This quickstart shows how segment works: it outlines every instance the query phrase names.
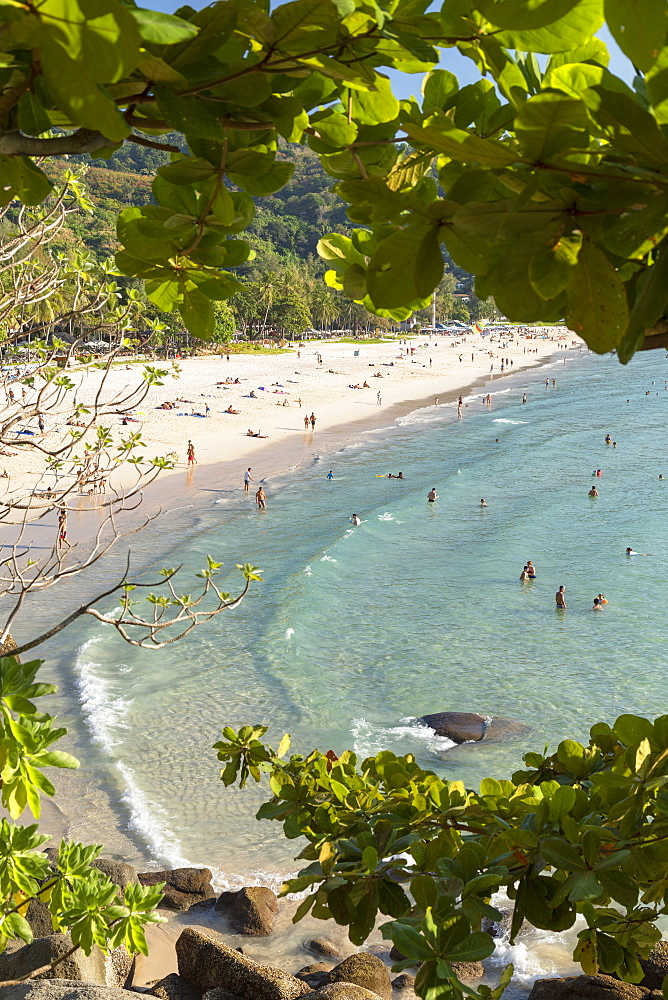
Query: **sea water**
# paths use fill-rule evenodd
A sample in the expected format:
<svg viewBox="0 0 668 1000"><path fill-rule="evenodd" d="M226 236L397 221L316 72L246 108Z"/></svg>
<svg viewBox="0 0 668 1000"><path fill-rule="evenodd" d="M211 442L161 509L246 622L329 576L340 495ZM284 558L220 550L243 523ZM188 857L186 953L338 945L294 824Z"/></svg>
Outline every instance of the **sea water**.
<svg viewBox="0 0 668 1000"><path fill-rule="evenodd" d="M277 884L295 868L295 845L283 840L279 825L253 819L267 789L224 790L212 746L224 725L265 724L273 746L289 731L295 750L415 753L420 765L473 786L485 775L504 776L521 763L522 753L567 738L586 739L590 724L628 711L653 716L666 712L668 654L664 602L668 568L668 477L666 439L668 363L658 351L635 359L626 369L612 359L558 353L549 365L500 379L470 394L460 422L452 405L419 409L387 430L358 435L348 448L266 483L267 510L257 511L252 493L216 503L215 485L192 510L168 514L135 545L135 566L183 565L184 592L209 553L226 565L226 586L234 593L236 562L253 562L264 574L238 610L221 614L180 642L153 653L128 646L98 623L79 623L48 644L44 673L61 686L53 705L70 729L69 744L83 761L82 774L57 776L73 834L146 866L208 865L221 885ZM521 741L454 745L418 722L420 715L447 710L509 716L532 728ZM518 578L528 558L535 563L538 579L523 585ZM555 611L554 591L566 586L567 611ZM602 613L590 610L599 591L609 602ZM426 502L432 486L440 494L436 503ZM33 601L31 612L39 621L42 605ZM628 558L627 545L647 555ZM380 478L401 471L405 480ZM600 497L587 497L594 483ZM608 432L618 446L604 444Z"/></svg>

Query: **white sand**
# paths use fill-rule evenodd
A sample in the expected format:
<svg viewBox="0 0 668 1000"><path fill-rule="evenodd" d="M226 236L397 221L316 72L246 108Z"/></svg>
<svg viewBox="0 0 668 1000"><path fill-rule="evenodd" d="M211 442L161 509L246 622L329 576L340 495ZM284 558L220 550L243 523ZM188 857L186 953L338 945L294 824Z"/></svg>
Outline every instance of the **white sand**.
<svg viewBox="0 0 668 1000"><path fill-rule="evenodd" d="M279 355L245 354L200 357L179 360L180 374L166 378L162 387L153 387L134 413L136 421L123 426L117 414L101 418L99 424L110 428L116 442L131 432L141 432L146 457L175 454L177 471L186 467L187 440L193 441L198 466L225 461L249 462L262 447L279 442L317 440L318 431L378 418L396 404L455 394L479 378L500 375L502 357L514 363L504 373L541 362L557 351L557 341L570 346L576 342L571 332L553 328L546 339L529 339L516 335L513 340L477 336L414 338L407 342L416 352L407 359L405 346L396 342L358 346L327 341L311 342L299 350L286 350ZM53 473L44 474L44 458L28 447L17 449L10 445L13 457L0 456L0 472L5 468L11 478L0 480L0 496L19 496L54 484ZM46 417L46 436L15 435L17 441L39 442L50 448L63 441L71 429L65 425L73 410L71 398ZM130 393L141 381L141 364L116 364L105 381L104 396L106 400ZM89 404L99 387L101 374L93 371L79 381L78 398ZM112 474L110 485L121 491L137 480L134 471L127 467ZM304 416L316 414L315 434L304 427ZM22 408L19 402L3 410L3 419ZM17 429L37 429L36 419L17 425ZM163 401L176 401L175 409L166 410L158 408ZM217 385L228 378L241 380L237 385ZM249 428L264 435L259 439L246 436ZM100 503L98 497L89 497L84 506ZM20 383L13 386L18 401L21 396ZM349 388L367 381L370 388ZM35 396L33 390L28 390L27 403ZM239 415L224 412L230 405ZM170 363L156 362L157 367L170 367ZM204 417L206 404L210 409L210 417Z"/></svg>

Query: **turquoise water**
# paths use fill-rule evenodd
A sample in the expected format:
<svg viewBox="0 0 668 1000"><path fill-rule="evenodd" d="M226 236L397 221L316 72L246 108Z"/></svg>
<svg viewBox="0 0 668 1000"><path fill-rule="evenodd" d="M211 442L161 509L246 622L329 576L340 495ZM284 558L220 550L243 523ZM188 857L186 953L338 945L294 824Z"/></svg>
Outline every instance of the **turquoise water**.
<svg viewBox="0 0 668 1000"><path fill-rule="evenodd" d="M657 715L666 711L668 653L663 601L668 573L668 477L665 436L668 364L656 351L624 369L613 359L579 356L492 382L493 406L482 405L482 390L470 398L460 423L449 405L417 411L387 430L370 432L328 459L266 483L268 510L258 513L251 496L208 494L199 507L171 514L138 543L137 558L197 570L208 552L231 566L246 559L262 567L265 580L239 608L194 632L185 642L154 654L128 647L96 625L78 625L50 645L48 671L62 687L57 704L85 770L60 782L75 836L104 840L117 853L163 864L197 863L215 868L221 884L272 881L296 867L278 826L253 820L261 793L224 791L212 747L224 724L265 723L275 743L288 730L298 751L355 748L361 755L384 749L415 753L422 765L474 784L485 774L502 775L519 763L521 752L569 737L585 737L591 723L629 711ZM524 743L471 744L455 748L415 721L421 714L446 709L508 715L533 727ZM522 585L517 578L527 558L537 566L538 580ZM568 611L555 612L554 592L565 584ZM610 601L603 613L591 612L592 600L602 590ZM377 473L402 470L405 482L376 478ZM628 559L626 545L653 555ZM436 505L425 502L432 485L441 496ZM594 481L601 495L595 501L586 496ZM356 529L348 521L353 511L363 519ZM615 450L603 442L608 430L617 443Z"/></svg>

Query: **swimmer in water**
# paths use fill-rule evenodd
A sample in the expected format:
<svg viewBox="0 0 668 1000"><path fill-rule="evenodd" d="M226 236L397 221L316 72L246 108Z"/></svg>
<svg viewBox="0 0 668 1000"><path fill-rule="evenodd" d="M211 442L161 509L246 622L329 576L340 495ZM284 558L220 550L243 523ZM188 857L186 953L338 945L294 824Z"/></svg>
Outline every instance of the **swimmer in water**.
<svg viewBox="0 0 668 1000"><path fill-rule="evenodd" d="M480 501L480 506L483 507L487 507L487 504L484 498L483 497Z"/></svg>
<svg viewBox="0 0 668 1000"><path fill-rule="evenodd" d="M593 602L593 605L592 610L597 611L603 610L603 606L599 598L595 598Z"/></svg>
<svg viewBox="0 0 668 1000"><path fill-rule="evenodd" d="M608 445L612 443L612 439L610 434L608 433L605 438L605 443Z"/></svg>
<svg viewBox="0 0 668 1000"><path fill-rule="evenodd" d="M527 566L525 565L519 579L523 582L529 579L530 579Z"/></svg>
<svg viewBox="0 0 668 1000"><path fill-rule="evenodd" d="M361 524L361 520L357 514L353 514L350 518L350 524L351 522L354 526L358 526Z"/></svg>
<svg viewBox="0 0 668 1000"><path fill-rule="evenodd" d="M565 599L565 588L562 584L557 592L555 596L556 605L558 609L566 609L567 605Z"/></svg>
<svg viewBox="0 0 668 1000"><path fill-rule="evenodd" d="M435 502L437 498L438 500L438 495L435 487L430 490L430 491L427 496L428 502Z"/></svg>
<svg viewBox="0 0 668 1000"><path fill-rule="evenodd" d="M327 475L327 479L329 480L333 480L333 472L330 470Z"/></svg>
<svg viewBox="0 0 668 1000"><path fill-rule="evenodd" d="M605 596L601 593L598 594L598 599L601 605L604 605L608 603L607 598L606 600Z"/></svg>
<svg viewBox="0 0 668 1000"><path fill-rule="evenodd" d="M648 554L647 553L643 553L637 552L630 547L627 547L626 551L626 555L629 556L636 556L638 555L643 556L647 556Z"/></svg>
<svg viewBox="0 0 668 1000"><path fill-rule="evenodd" d="M531 560L527 560L527 571L530 579L536 579L536 570Z"/></svg>
<svg viewBox="0 0 668 1000"><path fill-rule="evenodd" d="M664 476L661 474L659 474L659 480L664 480Z"/></svg>
<svg viewBox="0 0 668 1000"><path fill-rule="evenodd" d="M596 486L592 486L591 490L589 491L588 495L590 498L594 498L599 496L598 492L595 487Z"/></svg>

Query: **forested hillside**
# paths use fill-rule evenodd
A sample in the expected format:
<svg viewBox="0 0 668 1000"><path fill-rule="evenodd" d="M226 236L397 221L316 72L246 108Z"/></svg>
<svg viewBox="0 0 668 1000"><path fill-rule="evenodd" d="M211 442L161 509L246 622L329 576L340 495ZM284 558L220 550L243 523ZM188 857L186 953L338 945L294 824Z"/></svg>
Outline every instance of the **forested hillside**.
<svg viewBox="0 0 668 1000"><path fill-rule="evenodd" d="M391 325L325 285L322 279L326 266L317 255L317 241L328 232L348 233L352 227L341 199L331 191L334 180L324 171L316 154L306 147L289 150L296 169L290 183L272 196L257 199L255 220L246 235L255 252L255 259L242 267L248 290L230 300L229 306L216 303L222 335L237 327L251 336L273 330L297 334L310 327L357 329ZM87 164L86 187L95 212L71 216L61 242L86 246L101 261L110 258L117 248L115 228L118 211L127 206L151 202L151 182L158 168L169 161L169 154L137 146L125 146L107 161L75 156L71 160ZM469 275L448 261L446 274L437 295L438 318L477 318L486 311L472 295L472 282ZM171 330L179 318L174 314L159 314ZM165 137L168 142L178 145L180 137L176 134ZM420 318L430 321L430 309Z"/></svg>

